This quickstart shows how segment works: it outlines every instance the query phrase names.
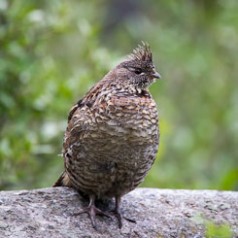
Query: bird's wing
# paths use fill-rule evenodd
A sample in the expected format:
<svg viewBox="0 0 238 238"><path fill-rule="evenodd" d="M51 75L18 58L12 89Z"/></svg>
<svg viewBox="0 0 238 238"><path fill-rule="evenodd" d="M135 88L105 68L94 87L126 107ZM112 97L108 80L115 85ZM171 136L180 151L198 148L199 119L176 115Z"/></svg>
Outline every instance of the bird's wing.
<svg viewBox="0 0 238 238"><path fill-rule="evenodd" d="M68 115L68 123L69 123L72 117L76 110L82 106L84 104L82 102L83 100L84 99L80 99L70 110L69 114Z"/></svg>
<svg viewBox="0 0 238 238"><path fill-rule="evenodd" d="M103 85L102 82L99 82L86 93L86 95L73 106L70 111L68 117L68 125L64 135L63 152L63 153L65 160L68 152L69 154L71 150L72 152L72 147L75 146L75 147L80 143L80 139L81 135L85 132L85 133L91 129L94 124L93 115L93 105L95 101L100 94L102 90Z"/></svg>
<svg viewBox="0 0 238 238"><path fill-rule="evenodd" d="M89 108L87 105L87 103L82 100L79 100L78 103L73 106L70 111L68 117L68 122L67 129L66 129L64 137L63 150L64 157L65 157L65 153L70 150L70 147L75 143L80 142L78 141L80 138L80 133L84 130L86 129L87 120L89 112Z"/></svg>

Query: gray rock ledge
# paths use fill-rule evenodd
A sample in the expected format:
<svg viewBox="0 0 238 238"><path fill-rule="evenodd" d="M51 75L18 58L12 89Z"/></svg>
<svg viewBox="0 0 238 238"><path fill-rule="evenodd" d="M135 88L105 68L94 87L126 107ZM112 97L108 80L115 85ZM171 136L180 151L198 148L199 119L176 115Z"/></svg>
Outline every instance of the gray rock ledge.
<svg viewBox="0 0 238 238"><path fill-rule="evenodd" d="M59 187L57 188L51 188L31 190L13 191L4 191L0 192L0 238L13 237L18 237L29 238L27 237L61 238L82 237L87 238L91 237L96 238L120 237L143 238L149 237L153 238L158 237L207 237L208 225L222 226L231 231L231 237L238 237L238 192L219 191L179 190L166 190L142 188L137 189L123 197L121 208L125 217L136 218L137 223L133 223L123 220L123 228L119 229L116 219L111 220L109 218L97 216L98 232L93 229L87 214L83 214L76 216L72 215L80 210L85 203L80 195L72 189L68 188Z"/></svg>

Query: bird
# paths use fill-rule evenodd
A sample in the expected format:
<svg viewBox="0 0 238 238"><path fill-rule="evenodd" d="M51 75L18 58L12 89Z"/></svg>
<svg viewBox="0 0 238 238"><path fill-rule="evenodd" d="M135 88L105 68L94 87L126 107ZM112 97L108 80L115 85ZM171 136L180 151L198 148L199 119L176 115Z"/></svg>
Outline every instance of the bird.
<svg viewBox="0 0 238 238"><path fill-rule="evenodd" d="M120 209L121 199L124 195L136 188L144 179L154 162L158 150L159 142L159 123L157 106L148 89L151 84L161 77L155 68L152 57L152 52L148 43L142 42L120 63L110 71L87 92L84 97L77 102L71 109L68 116L68 124L64 136L63 146L64 170L60 177L53 186L64 186L71 187L84 194L86 194L89 200L89 205L77 214L87 213L91 221L92 226L97 230L96 215L102 215L111 217L108 212L103 211L96 206L95 202L97 199L110 198L115 198L115 206L114 213L118 221L120 229L122 226L122 214Z"/></svg>

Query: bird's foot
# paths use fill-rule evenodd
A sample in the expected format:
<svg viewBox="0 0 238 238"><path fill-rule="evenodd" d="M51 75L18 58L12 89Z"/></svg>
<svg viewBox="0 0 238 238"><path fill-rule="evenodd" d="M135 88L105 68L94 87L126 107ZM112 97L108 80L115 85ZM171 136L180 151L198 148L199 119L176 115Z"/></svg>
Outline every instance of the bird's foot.
<svg viewBox="0 0 238 238"><path fill-rule="evenodd" d="M85 208L77 213L73 214L75 216L85 213L87 213L89 215L92 225L95 230L99 230L97 228L96 219L96 215L105 216L112 219L112 216L106 212L103 211L99 209L94 205L89 205L89 206Z"/></svg>
<svg viewBox="0 0 238 238"><path fill-rule="evenodd" d="M121 229L123 224L122 221L122 219L124 219L132 223L136 223L136 220L132 218L128 218L128 217L122 215L120 211L116 210L113 211L113 212L116 217L118 221L119 227Z"/></svg>
<svg viewBox="0 0 238 238"><path fill-rule="evenodd" d="M115 215L117 219L119 224L119 228L121 229L123 224L122 223L122 218L123 218L128 221L134 223L136 223L136 221L137 220L133 219L123 216L122 215L120 211L120 207L119 209L121 201L121 196L117 196L115 197L116 203L116 205L114 210L113 211L113 212Z"/></svg>

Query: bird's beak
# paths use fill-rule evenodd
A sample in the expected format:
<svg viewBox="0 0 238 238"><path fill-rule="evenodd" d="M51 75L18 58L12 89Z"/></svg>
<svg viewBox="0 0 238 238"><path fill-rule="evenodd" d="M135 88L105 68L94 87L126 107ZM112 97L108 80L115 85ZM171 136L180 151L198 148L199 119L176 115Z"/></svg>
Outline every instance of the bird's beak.
<svg viewBox="0 0 238 238"><path fill-rule="evenodd" d="M160 79L161 77L161 76L158 72L154 71L152 75L154 78Z"/></svg>

